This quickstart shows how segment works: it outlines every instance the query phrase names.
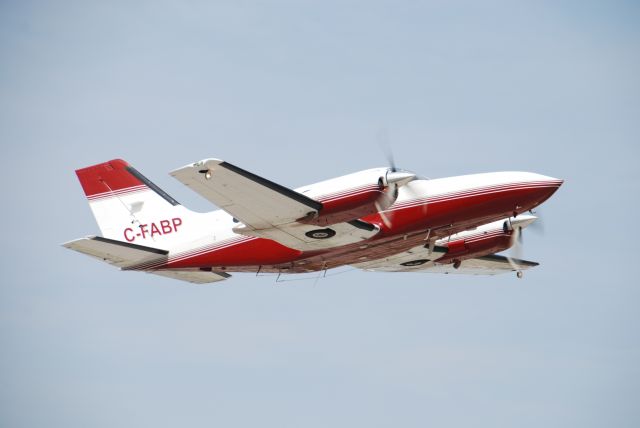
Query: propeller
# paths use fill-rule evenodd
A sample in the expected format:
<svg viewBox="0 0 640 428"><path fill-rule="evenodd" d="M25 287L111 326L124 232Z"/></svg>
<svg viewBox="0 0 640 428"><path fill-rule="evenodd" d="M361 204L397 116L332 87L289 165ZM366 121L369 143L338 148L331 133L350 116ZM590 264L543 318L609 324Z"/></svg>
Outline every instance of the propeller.
<svg viewBox="0 0 640 428"><path fill-rule="evenodd" d="M544 217L539 209L535 210L530 210L529 212L537 217L537 219L535 222L531 223L529 229L535 232L539 235L544 235L545 231L545 228L543 219Z"/></svg>
<svg viewBox="0 0 640 428"><path fill-rule="evenodd" d="M397 170L394 157L393 152L390 145L388 132L385 128L381 128L378 132L377 135L378 144L386 159L389 166L390 171L396 172Z"/></svg>
<svg viewBox="0 0 640 428"><path fill-rule="evenodd" d="M509 263L513 270L517 272L518 277L522 278L522 273L518 264L517 261L522 259L523 249L524 245L523 232L524 228L530 227L534 230L540 231L540 226L535 226L539 217L532 215L528 215L524 214L514 218L507 219L510 230L511 228L510 255L506 256Z"/></svg>
<svg viewBox="0 0 640 428"><path fill-rule="evenodd" d="M415 174L409 172L394 170L390 167L382 178L381 176L381 182L385 189L376 202L375 205L383 221L387 227L391 227L392 216L392 212L386 213L385 211L397 200L399 193L399 188L403 186L416 178Z"/></svg>
<svg viewBox="0 0 640 428"><path fill-rule="evenodd" d="M409 183L417 178L416 174L397 168L394 155L389 142L389 138L386 129L382 129L377 133L378 144L386 159L389 166L384 177L381 177L381 184L386 188L382 195L375 203L376 208L385 226L389 228L392 226L393 211L385 212L396 200L399 194L399 188ZM409 186L405 188L408 194L418 199L420 196ZM427 206L423 203L422 210L423 215L426 214Z"/></svg>

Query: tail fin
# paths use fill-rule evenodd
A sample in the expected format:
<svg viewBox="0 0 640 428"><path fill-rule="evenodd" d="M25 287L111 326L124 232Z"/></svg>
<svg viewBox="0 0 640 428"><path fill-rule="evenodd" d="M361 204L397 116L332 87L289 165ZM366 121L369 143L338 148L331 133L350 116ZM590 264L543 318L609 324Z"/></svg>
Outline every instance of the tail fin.
<svg viewBox="0 0 640 428"><path fill-rule="evenodd" d="M179 203L123 160L117 159L80 169L76 171L78 177L103 236L110 239L140 243L160 240L166 235L173 235L183 223L182 216L191 212L182 207Z"/></svg>
<svg viewBox="0 0 640 428"><path fill-rule="evenodd" d="M178 202L144 176L125 161L120 159L115 159L110 161L92 166L76 170L76 173L80 181L86 196L90 200L114 196L120 193L128 193L132 192L152 190L168 203L174 206L179 204Z"/></svg>

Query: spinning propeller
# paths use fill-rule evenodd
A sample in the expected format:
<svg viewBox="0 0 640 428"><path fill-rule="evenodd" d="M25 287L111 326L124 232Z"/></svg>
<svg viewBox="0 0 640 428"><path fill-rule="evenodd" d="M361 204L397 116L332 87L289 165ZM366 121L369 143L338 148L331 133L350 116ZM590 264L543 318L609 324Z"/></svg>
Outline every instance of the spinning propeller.
<svg viewBox="0 0 640 428"><path fill-rule="evenodd" d="M509 218L506 225L512 232L511 237L510 255L506 255L507 259L513 270L517 272L518 279L522 277L522 273L518 263L522 259L523 247L523 229L532 226L531 229L538 232L542 232L542 222L536 223L539 217L533 215L523 214L517 217Z"/></svg>
<svg viewBox="0 0 640 428"><path fill-rule="evenodd" d="M381 130L378 134L378 142L387 160L389 166L384 176L380 178L380 186L384 188L383 195L376 201L375 205L384 223L387 227L391 227L394 211L385 212L396 200L399 194L399 188L416 179L417 174L397 168L395 162L394 156L390 146L388 136L385 130ZM411 187L405 187L406 191L417 199L421 195L417 195ZM426 214L426 202L422 207L423 214Z"/></svg>

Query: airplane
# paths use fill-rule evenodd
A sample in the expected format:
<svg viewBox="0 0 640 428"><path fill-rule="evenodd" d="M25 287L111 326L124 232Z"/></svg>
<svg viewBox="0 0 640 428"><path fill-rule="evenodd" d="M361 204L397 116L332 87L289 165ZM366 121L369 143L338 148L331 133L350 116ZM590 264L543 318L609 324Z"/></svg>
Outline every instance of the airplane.
<svg viewBox="0 0 640 428"><path fill-rule="evenodd" d="M61 244L65 247L96 258L127 271L141 271L198 284L207 284L227 279L235 272L274 274L326 273L330 269L349 266L367 271L492 275L515 271L518 277L539 263L496 254L518 245L522 231L538 218L529 214L558 190L564 180L527 172L494 172L435 179L427 179L394 166L369 169L294 189L287 188L220 159L205 159L174 170L172 176L221 209L199 214L186 208L124 160L114 160L75 170L103 236L89 236Z"/></svg>

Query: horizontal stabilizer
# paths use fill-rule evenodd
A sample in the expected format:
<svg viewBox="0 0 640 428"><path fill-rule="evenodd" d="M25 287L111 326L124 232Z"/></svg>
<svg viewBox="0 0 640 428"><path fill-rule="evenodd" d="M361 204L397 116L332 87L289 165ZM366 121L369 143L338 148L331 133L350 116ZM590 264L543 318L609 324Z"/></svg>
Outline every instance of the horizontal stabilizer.
<svg viewBox="0 0 640 428"><path fill-rule="evenodd" d="M146 262L166 260L168 251L151 247L143 246L101 237L95 236L91 236L68 242L62 245L65 247L101 260L118 267L124 268Z"/></svg>

